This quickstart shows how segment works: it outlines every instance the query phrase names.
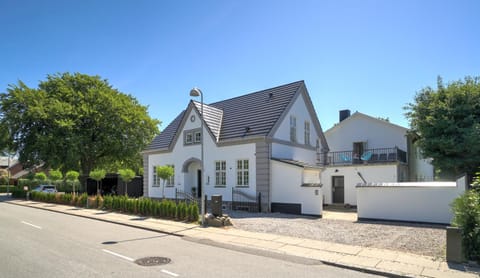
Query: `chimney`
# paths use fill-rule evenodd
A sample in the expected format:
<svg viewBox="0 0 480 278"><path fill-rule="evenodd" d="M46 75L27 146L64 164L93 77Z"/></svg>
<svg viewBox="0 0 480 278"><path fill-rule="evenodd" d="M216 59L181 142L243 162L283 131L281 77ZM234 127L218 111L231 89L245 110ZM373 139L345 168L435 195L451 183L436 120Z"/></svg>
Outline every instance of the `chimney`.
<svg viewBox="0 0 480 278"><path fill-rule="evenodd" d="M347 118L350 117L350 112L351 114L350 110L346 109L347 110L340 110L339 113L339 122L341 122Z"/></svg>

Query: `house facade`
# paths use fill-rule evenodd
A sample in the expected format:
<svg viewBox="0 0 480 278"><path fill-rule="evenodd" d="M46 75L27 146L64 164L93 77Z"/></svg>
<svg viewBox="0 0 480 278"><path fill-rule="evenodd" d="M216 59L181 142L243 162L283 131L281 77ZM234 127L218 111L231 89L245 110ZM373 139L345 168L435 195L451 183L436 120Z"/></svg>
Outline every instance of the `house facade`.
<svg viewBox="0 0 480 278"><path fill-rule="evenodd" d="M328 146L304 82L299 81L284 85L209 104L203 104L203 114L201 103L193 101L157 136L143 153L144 159L144 196L155 198L174 198L178 192L188 192L198 197L206 195L208 200L213 195L221 195L225 204L234 205L234 192L247 196L259 197L262 211L280 211L321 216L322 204L320 177L321 168L317 165L321 154L328 152ZM156 167L170 164L174 169L174 176L164 184L156 175ZM203 184L204 193L202 191L201 144L203 139L204 148L203 159L204 163Z"/></svg>
<svg viewBox="0 0 480 278"><path fill-rule="evenodd" d="M325 204L344 204L357 205L356 184L363 183L399 182L414 181L433 181L434 171L429 159L424 159L414 141L414 137L408 133L408 129L389 122L383 119L376 118L357 112L351 115L349 110L340 111L339 123L325 132L325 136L331 150L324 156L325 160L320 163L325 167L322 173L322 180Z"/></svg>

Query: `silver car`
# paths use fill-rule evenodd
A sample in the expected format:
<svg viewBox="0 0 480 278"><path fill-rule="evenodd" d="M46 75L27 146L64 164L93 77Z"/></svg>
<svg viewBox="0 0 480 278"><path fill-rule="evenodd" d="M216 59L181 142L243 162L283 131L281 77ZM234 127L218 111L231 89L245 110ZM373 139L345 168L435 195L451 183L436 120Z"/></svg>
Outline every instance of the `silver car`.
<svg viewBox="0 0 480 278"><path fill-rule="evenodd" d="M57 191L53 185L40 185L33 189L33 191L39 192L52 193L56 193Z"/></svg>

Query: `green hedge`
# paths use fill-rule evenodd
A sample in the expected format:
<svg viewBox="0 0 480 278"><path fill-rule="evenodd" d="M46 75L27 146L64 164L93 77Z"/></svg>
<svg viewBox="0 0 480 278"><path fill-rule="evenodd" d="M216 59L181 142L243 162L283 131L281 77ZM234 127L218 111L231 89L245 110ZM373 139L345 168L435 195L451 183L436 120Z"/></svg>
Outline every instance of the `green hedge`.
<svg viewBox="0 0 480 278"><path fill-rule="evenodd" d="M198 221L199 217L199 210L197 204L189 204L182 202L177 204L173 201L169 200L165 200L159 201L148 198L129 198L125 196L113 196L107 195L103 197L99 196L89 196L85 193L80 195L75 195L68 193L58 193L56 194L32 191L30 194L30 200L69 205L74 205L80 207L86 207L88 202L88 208L93 208L139 215L160 218L192 222Z"/></svg>
<svg viewBox="0 0 480 278"><path fill-rule="evenodd" d="M27 191L23 190L23 188L17 187L13 187L11 191L10 191L12 195L13 198L26 198Z"/></svg>
<svg viewBox="0 0 480 278"><path fill-rule="evenodd" d="M480 188L473 188L475 189L469 190L459 197L455 199L452 206L454 214L453 225L462 228L462 243L464 252L467 259L480 262Z"/></svg>
<svg viewBox="0 0 480 278"><path fill-rule="evenodd" d="M0 193L6 193L7 191L7 185L0 185ZM15 187L14 185L10 185L9 187L9 191L12 192L12 191Z"/></svg>

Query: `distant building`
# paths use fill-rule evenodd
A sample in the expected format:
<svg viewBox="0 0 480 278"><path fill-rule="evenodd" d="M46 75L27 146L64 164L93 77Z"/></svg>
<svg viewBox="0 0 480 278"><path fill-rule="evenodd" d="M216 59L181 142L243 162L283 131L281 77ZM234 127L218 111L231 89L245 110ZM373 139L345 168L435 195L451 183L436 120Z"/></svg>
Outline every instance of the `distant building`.
<svg viewBox="0 0 480 278"><path fill-rule="evenodd" d="M414 136L410 134L408 129L379 118L372 117L356 111L352 116L349 110L342 110L339 114L339 123L324 133L330 149L324 156L326 159L320 163L325 167L322 174L324 201L327 205L334 203L357 205L355 186L359 183L376 182L432 181L434 177L434 170L430 159L426 159L421 156L419 148L414 143Z"/></svg>

